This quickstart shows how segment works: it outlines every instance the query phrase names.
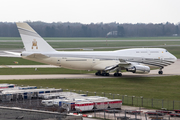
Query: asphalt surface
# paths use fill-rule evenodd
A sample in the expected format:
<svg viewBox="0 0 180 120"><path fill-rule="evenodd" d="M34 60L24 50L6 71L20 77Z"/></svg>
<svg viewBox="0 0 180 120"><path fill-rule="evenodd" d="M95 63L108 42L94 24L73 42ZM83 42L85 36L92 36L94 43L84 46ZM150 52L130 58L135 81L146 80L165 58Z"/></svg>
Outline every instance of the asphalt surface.
<svg viewBox="0 0 180 120"><path fill-rule="evenodd" d="M110 76L96 76L93 74L54 74L38 75L0 75L0 80L11 80L34 79L82 79L99 78L109 78L114 77L113 74L112 72ZM122 77L152 77L169 76L180 75L180 59L178 59L175 63L171 65L164 68L163 71L163 75L159 75L158 72L160 70L151 70L149 74L136 74L128 72L124 72ZM32 67L37 68L55 67L57 66L46 65L42 65L36 66L38 65L30 66L26 66L28 65L22 66L17 65L13 66L12 65L10 66L6 66L4 67L21 68L28 68ZM1 67L3 67L2 65Z"/></svg>
<svg viewBox="0 0 180 120"><path fill-rule="evenodd" d="M102 76L96 76L93 74L49 74L47 75L0 75L0 80L16 80L31 79L81 79L96 78L105 78Z"/></svg>

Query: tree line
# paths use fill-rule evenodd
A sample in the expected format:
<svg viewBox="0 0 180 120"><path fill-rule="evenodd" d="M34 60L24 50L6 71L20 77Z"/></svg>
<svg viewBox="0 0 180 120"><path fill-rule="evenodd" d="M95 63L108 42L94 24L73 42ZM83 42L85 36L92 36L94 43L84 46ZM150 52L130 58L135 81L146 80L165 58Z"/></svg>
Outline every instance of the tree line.
<svg viewBox="0 0 180 120"><path fill-rule="evenodd" d="M68 22L64 23L60 22L54 23L47 23L39 21L35 22L28 22L30 21L26 22L38 33L43 37L107 37L108 33L112 31L116 31L117 35L108 36L109 37L149 37L176 36L180 35L180 23L178 24L168 23L170 22L164 23L155 24L151 23L147 24L143 23L132 24L128 23L120 24L115 22L109 23L93 23L89 24L73 23ZM9 22L0 22L0 37L19 37L19 34L15 23Z"/></svg>

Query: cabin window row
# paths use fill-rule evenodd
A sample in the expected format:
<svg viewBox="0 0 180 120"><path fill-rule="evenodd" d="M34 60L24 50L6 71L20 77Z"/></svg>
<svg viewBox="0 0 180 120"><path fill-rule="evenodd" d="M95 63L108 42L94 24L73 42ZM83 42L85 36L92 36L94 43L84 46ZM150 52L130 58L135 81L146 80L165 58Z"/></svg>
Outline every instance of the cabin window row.
<svg viewBox="0 0 180 120"><path fill-rule="evenodd" d="M148 51L136 51L136 53L148 53ZM159 51L150 51L150 53L159 53Z"/></svg>

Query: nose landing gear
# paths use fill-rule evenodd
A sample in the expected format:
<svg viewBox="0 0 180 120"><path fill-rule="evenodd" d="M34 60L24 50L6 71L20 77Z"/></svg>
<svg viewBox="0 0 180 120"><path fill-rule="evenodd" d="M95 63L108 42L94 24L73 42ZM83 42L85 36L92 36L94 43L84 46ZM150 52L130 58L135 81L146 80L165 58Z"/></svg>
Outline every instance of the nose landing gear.
<svg viewBox="0 0 180 120"><path fill-rule="evenodd" d="M165 67L161 67L158 73L161 75L163 74L163 73L162 69Z"/></svg>

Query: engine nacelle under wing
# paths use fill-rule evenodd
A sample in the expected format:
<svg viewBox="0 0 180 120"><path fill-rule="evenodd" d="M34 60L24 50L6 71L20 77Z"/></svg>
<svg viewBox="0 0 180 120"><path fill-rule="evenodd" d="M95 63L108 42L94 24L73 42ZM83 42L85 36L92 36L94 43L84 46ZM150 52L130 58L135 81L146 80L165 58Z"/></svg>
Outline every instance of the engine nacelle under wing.
<svg viewBox="0 0 180 120"><path fill-rule="evenodd" d="M150 72L150 68L147 66L140 65L136 65L130 68L126 68L126 71L135 73L148 74Z"/></svg>

